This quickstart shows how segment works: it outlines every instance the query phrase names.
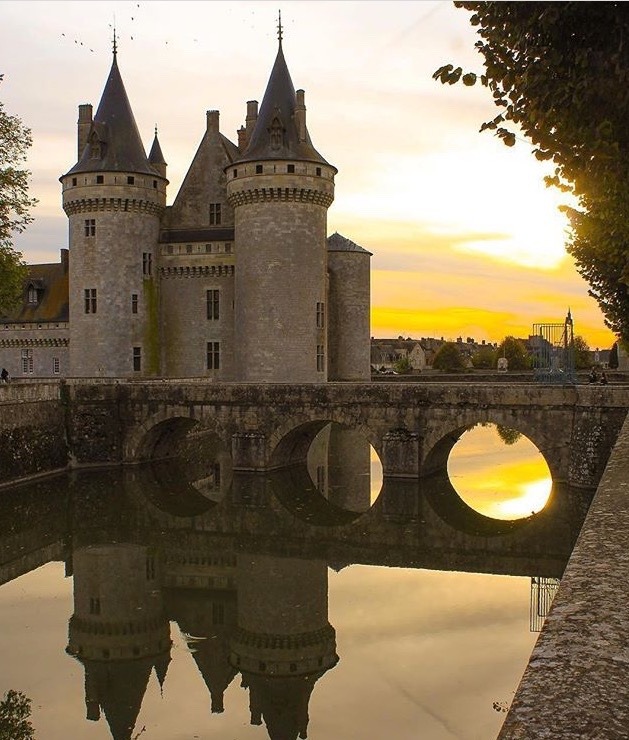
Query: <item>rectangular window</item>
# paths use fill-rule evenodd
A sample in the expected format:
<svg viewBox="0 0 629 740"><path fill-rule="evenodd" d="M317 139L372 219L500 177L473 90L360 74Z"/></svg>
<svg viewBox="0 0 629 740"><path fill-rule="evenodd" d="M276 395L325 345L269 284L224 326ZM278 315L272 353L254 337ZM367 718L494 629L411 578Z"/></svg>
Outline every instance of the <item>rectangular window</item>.
<svg viewBox="0 0 629 740"><path fill-rule="evenodd" d="M221 225L221 203L210 203L209 210L209 215L210 225Z"/></svg>
<svg viewBox="0 0 629 740"><path fill-rule="evenodd" d="M131 299L131 309L133 314L137 314L138 312L138 294L132 294Z"/></svg>
<svg viewBox="0 0 629 740"><path fill-rule="evenodd" d="M205 249L206 253L211 253L212 251L212 244L210 243L205 245Z"/></svg>
<svg viewBox="0 0 629 740"><path fill-rule="evenodd" d="M144 276L152 276L152 253L148 252L143 254L143 259L142 268Z"/></svg>
<svg viewBox="0 0 629 740"><path fill-rule="evenodd" d="M55 375L60 373L60 358L56 357L53 357L53 366L52 371Z"/></svg>
<svg viewBox="0 0 629 740"><path fill-rule="evenodd" d="M212 624L216 625L220 625L224 624L225 615L224 610L224 604L219 602L212 602Z"/></svg>
<svg viewBox="0 0 629 740"><path fill-rule="evenodd" d="M256 165L256 174L262 174L263 172L263 166L261 165Z"/></svg>
<svg viewBox="0 0 629 740"><path fill-rule="evenodd" d="M97 291L94 287L90 289L84 289L84 305L85 313L88 314L90 313L95 314L97 311Z"/></svg>
<svg viewBox="0 0 629 740"><path fill-rule="evenodd" d="M186 247L186 251L188 254L192 253L193 249L192 245L187 245Z"/></svg>
<svg viewBox="0 0 629 740"><path fill-rule="evenodd" d="M207 370L218 370L220 367L220 342L207 342Z"/></svg>
<svg viewBox="0 0 629 740"><path fill-rule="evenodd" d="M324 353L324 349L323 345L317 345L316 364L317 362L317 372L324 372L324 361L325 360Z"/></svg>
<svg viewBox="0 0 629 740"><path fill-rule="evenodd" d="M24 349L21 351L22 367L22 374L33 374L34 370L33 353L33 349Z"/></svg>
<svg viewBox="0 0 629 740"><path fill-rule="evenodd" d="M141 360L142 362L141 353L141 347L133 347L133 369L136 373L141 371Z"/></svg>
<svg viewBox="0 0 629 740"><path fill-rule="evenodd" d="M321 167L316 167L316 176L321 176L322 172Z"/></svg>
<svg viewBox="0 0 629 740"><path fill-rule="evenodd" d="M325 323L324 302L317 302L316 307L316 328L324 328Z"/></svg>
<svg viewBox="0 0 629 740"><path fill-rule="evenodd" d="M135 181L135 180L134 176L127 176L127 184L133 185Z"/></svg>
<svg viewBox="0 0 629 740"><path fill-rule="evenodd" d="M152 555L147 555L146 562L146 580L154 580L156 576L155 557Z"/></svg>
<svg viewBox="0 0 629 740"><path fill-rule="evenodd" d="M96 227L96 223L95 219L85 219L84 223L85 233L85 237L91 237L95 236Z"/></svg>
<svg viewBox="0 0 629 740"><path fill-rule="evenodd" d="M220 316L220 300L219 296L220 292L218 289L211 289L206 291L207 320L218 320Z"/></svg>
<svg viewBox="0 0 629 740"><path fill-rule="evenodd" d="M225 253L231 253L232 251L232 245L229 243L225 243L224 248Z"/></svg>
<svg viewBox="0 0 629 740"><path fill-rule="evenodd" d="M293 164L288 164L287 167L287 172L290 173L294 173L295 171L295 165Z"/></svg>
<svg viewBox="0 0 629 740"><path fill-rule="evenodd" d="M102 175L97 175L96 178L96 183L99 184L104 184L104 176Z"/></svg>

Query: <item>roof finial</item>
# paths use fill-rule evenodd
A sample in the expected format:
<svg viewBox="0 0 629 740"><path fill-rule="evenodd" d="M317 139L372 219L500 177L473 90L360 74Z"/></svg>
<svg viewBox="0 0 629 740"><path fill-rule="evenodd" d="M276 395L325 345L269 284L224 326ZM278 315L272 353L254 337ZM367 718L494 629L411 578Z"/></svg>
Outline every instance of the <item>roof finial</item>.
<svg viewBox="0 0 629 740"><path fill-rule="evenodd" d="M282 33L281 12L279 9L278 14L278 35L279 45L281 48L283 35Z"/></svg>
<svg viewBox="0 0 629 740"><path fill-rule="evenodd" d="M114 15L113 34L113 55L116 59L117 51L116 28L115 23L115 17Z"/></svg>
<svg viewBox="0 0 629 740"><path fill-rule="evenodd" d="M155 137L157 137L158 133L158 128L156 123L155 125Z"/></svg>

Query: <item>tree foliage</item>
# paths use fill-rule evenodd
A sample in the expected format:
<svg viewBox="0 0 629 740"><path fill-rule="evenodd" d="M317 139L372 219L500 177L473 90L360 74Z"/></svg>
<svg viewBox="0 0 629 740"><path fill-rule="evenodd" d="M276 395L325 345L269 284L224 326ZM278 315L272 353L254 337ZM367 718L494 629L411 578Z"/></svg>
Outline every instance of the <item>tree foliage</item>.
<svg viewBox="0 0 629 740"><path fill-rule="evenodd" d="M507 336L499 346L496 352L497 357L505 357L508 362L508 370L526 370L531 368L531 359L522 340L516 338L512 336Z"/></svg>
<svg viewBox="0 0 629 740"><path fill-rule="evenodd" d="M31 713L31 700L21 692L10 690L5 693L3 698L0 702L0 740L32 740L35 736L33 727L29 720Z"/></svg>
<svg viewBox="0 0 629 740"><path fill-rule="evenodd" d="M405 355L398 358L394 364L395 371L399 374L406 374L411 372L413 368L408 356Z"/></svg>
<svg viewBox="0 0 629 740"><path fill-rule="evenodd" d="M490 369L496 367L496 351L489 344L480 348L471 358L474 368L479 369Z"/></svg>
<svg viewBox="0 0 629 740"><path fill-rule="evenodd" d="M437 351L433 360L433 368L445 371L459 371L465 369L465 361L460 351L454 342L446 342Z"/></svg>
<svg viewBox="0 0 629 740"><path fill-rule="evenodd" d="M36 204L36 200L29 197L28 190L29 171L23 167L26 158L26 154L32 143L31 130L24 126L18 117L8 115L0 101L0 315L4 315L16 305L22 293L26 270L22 260L22 255L13 248L13 233L22 233L32 220L30 209ZM0 83L4 77L0 74Z"/></svg>
<svg viewBox="0 0 629 740"><path fill-rule="evenodd" d="M629 4L618 2L455 2L455 6L471 12L470 23L477 28L479 39L475 45L484 58L485 73L480 76L449 64L438 69L433 76L445 83L482 84L490 89L499 113L481 125L481 130L491 130L508 145L513 146L520 131L533 142L536 159L552 161L555 167L546 182L574 195L576 207L564 207L572 227L566 246L604 314L606 325L626 340L629 336L629 130L626 123L629 117Z"/></svg>
<svg viewBox="0 0 629 740"><path fill-rule="evenodd" d="M608 366L611 369L617 369L619 365L618 350L618 344L614 343L609 353Z"/></svg>
<svg viewBox="0 0 629 740"><path fill-rule="evenodd" d="M496 425L496 430L498 435L505 445L510 446L514 444L522 437L522 433L512 428L501 425Z"/></svg>
<svg viewBox="0 0 629 740"><path fill-rule="evenodd" d="M585 339L581 335L575 336L573 341L575 361L575 366L576 370L589 368L591 364L591 360L590 349Z"/></svg>

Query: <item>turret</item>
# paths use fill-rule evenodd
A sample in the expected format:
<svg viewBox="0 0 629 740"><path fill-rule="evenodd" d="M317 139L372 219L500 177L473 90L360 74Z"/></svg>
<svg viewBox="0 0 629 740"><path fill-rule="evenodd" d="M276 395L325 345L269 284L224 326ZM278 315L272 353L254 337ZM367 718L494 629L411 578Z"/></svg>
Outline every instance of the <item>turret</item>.
<svg viewBox="0 0 629 740"><path fill-rule="evenodd" d="M80 105L78 128L78 162L60 179L63 189L63 207L69 219L70 275L70 376L137 376L157 374L159 370L159 346L157 306L156 261L160 218L166 203L166 166L157 138L151 151L151 161L147 158L119 70L115 46L113 62L95 117L91 117L92 105Z"/></svg>
<svg viewBox="0 0 629 740"><path fill-rule="evenodd" d="M234 209L236 242L238 249L234 288L235 292L235 356L236 380L262 382L323 382L327 380L327 331L325 321L327 266L326 234L327 210L334 198L334 177L337 171L314 148L307 129L303 91L296 94L283 54L280 28L278 52L259 111L254 100L247 104L247 123L241 142L247 146L235 161L225 168L228 200Z"/></svg>

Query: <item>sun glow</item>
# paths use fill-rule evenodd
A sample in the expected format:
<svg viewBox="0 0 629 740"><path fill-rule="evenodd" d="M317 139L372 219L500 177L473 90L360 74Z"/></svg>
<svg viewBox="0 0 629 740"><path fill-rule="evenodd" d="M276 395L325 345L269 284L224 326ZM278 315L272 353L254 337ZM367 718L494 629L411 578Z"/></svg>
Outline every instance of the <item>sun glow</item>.
<svg viewBox="0 0 629 740"><path fill-rule="evenodd" d="M531 441L522 435L514 444L506 445L499 436L496 426L492 424L484 427L476 427L464 433L453 449L448 462L448 470L452 484L463 501L469 506L485 516L496 519L509 520L524 518L542 510L551 495L552 481L546 461Z"/></svg>

